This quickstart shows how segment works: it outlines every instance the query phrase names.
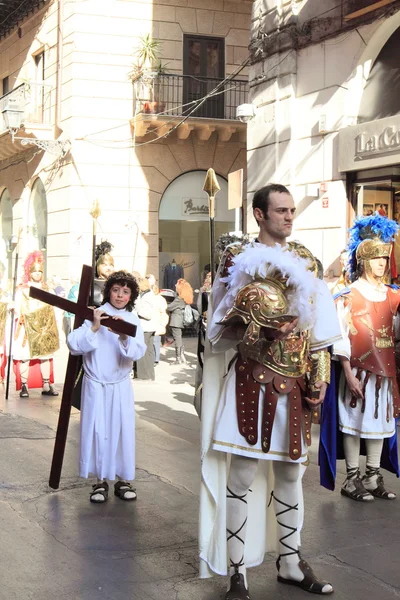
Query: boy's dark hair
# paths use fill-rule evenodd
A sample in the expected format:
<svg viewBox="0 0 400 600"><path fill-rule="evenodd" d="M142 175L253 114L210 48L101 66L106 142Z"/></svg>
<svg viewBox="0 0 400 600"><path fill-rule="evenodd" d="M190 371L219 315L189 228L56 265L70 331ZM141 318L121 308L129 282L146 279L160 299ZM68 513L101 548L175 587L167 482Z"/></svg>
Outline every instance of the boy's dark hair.
<svg viewBox="0 0 400 600"><path fill-rule="evenodd" d="M282 193L290 194L289 190L284 186L280 184L275 184L271 183L263 187L256 191L253 198L252 205L253 210L256 208L260 209L263 212L264 218L268 219L268 207L270 194L275 192Z"/></svg>
<svg viewBox="0 0 400 600"><path fill-rule="evenodd" d="M111 289L114 285L127 286L131 291L131 295L130 299L125 307L127 311L131 312L137 298L139 294L139 287L137 282L135 278L129 272L121 270L122 271L117 271L110 275L105 284L103 300L102 304L109 302L110 304L110 295Z"/></svg>

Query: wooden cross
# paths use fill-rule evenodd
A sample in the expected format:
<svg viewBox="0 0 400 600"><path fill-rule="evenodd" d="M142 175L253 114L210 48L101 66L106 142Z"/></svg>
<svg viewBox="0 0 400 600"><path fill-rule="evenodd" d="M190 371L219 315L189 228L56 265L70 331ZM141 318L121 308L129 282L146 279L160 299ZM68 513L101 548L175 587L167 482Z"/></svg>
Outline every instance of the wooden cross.
<svg viewBox="0 0 400 600"><path fill-rule="evenodd" d="M80 357L69 354L58 422L49 482L49 486L54 489L58 489L60 480L71 410L72 395L80 361ZM93 320L93 309L87 306L92 284L93 274L92 266L83 265L77 303L55 295L33 286L30 287L30 296L43 302L69 312L75 314L74 329L80 327L85 319ZM118 333L136 337L136 326L123 320L116 320L111 317L102 320L102 325Z"/></svg>

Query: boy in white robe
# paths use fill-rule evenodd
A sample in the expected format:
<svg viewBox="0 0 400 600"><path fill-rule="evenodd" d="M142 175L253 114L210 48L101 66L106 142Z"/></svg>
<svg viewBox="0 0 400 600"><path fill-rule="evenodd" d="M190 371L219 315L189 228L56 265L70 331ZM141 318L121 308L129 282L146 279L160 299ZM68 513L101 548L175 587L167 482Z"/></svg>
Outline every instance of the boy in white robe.
<svg viewBox="0 0 400 600"><path fill-rule="evenodd" d="M115 495L124 500L136 500L136 491L129 482L135 478L135 419L133 391L130 376L133 362L141 358L147 350L139 319L132 309L139 292L136 280L128 272L118 271L109 277L105 285L103 305L93 311L93 322L86 320L82 326L69 334L67 342L72 355L83 355L84 376L82 386L80 442L80 476L88 479L89 473L98 477L90 496L90 502L101 503L107 501L109 488L107 480L118 480L114 487ZM108 316L125 320L137 326L136 337L131 337L115 333L100 324Z"/></svg>

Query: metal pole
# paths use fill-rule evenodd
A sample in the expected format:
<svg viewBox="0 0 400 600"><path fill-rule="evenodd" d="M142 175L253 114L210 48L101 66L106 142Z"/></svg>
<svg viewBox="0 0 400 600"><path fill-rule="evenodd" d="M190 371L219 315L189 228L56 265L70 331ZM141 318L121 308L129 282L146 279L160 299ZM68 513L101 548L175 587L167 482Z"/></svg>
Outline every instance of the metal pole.
<svg viewBox="0 0 400 600"><path fill-rule="evenodd" d="M215 212L214 208L215 204L215 197L210 195L209 200L209 208L210 212L209 219L210 228L209 226L210 236L210 263L211 279L211 283L215 282L214 281L215 275L215 224L214 220L215 216Z"/></svg>
<svg viewBox="0 0 400 600"><path fill-rule="evenodd" d="M211 167L207 172L206 178L204 183L203 190L207 193L209 200L209 211L210 233L210 261L211 281L214 282L215 270L215 229L214 225L215 213L215 195L221 190L214 171Z"/></svg>
<svg viewBox="0 0 400 600"><path fill-rule="evenodd" d="M14 322L15 310L14 305L10 313L11 317L10 335L9 344L9 348L7 366L7 373L6 386L5 399L8 400L9 390L10 377L10 373L12 358L12 346L13 340ZM20 236L19 234L16 250L14 272L13 284L12 299L13 303L15 302L16 292L17 277L18 271L19 249L19 240Z"/></svg>

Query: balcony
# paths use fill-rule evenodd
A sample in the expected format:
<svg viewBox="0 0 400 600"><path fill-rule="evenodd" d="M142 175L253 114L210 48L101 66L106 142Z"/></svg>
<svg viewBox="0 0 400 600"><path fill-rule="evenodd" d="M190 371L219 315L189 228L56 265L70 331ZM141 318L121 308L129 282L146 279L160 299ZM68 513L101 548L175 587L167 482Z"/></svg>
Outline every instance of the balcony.
<svg viewBox="0 0 400 600"><path fill-rule="evenodd" d="M171 74L153 74L134 83L134 110L135 116L130 122L135 131L136 137L141 138L153 129L157 129L157 134L162 135L174 129L178 138L182 140L187 139L193 131L200 141L207 141L213 132L217 132L220 141L228 141L234 133L238 133L243 142L246 135L246 125L236 119L236 109L238 105L246 103L248 96L248 82L244 80L235 80L227 81L211 78L198 78L191 76Z"/></svg>
<svg viewBox="0 0 400 600"><path fill-rule="evenodd" d="M54 135L53 128L51 122L51 86L43 83L23 83L0 98L0 161L19 153L24 150L24 145L17 138L13 141L4 119L3 110L9 107L19 107L22 111L22 124L20 129L16 133L16 138L20 137L36 139L53 139Z"/></svg>

